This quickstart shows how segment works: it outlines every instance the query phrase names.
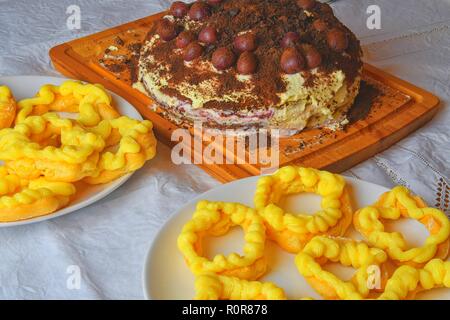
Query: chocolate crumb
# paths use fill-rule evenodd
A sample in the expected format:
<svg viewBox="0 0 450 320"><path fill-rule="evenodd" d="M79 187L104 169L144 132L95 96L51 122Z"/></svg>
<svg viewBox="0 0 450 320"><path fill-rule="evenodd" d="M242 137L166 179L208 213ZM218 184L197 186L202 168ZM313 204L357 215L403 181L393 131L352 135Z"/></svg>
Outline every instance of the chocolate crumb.
<svg viewBox="0 0 450 320"><path fill-rule="evenodd" d="M347 117L350 123L354 123L361 119L365 119L369 114L373 106L376 99L381 93L379 89L372 85L362 80L359 93L355 100L354 104L348 112Z"/></svg>
<svg viewBox="0 0 450 320"><path fill-rule="evenodd" d="M141 50L142 44L140 43L131 43L133 44L129 44L127 47L128 50L135 54L140 52L139 51Z"/></svg>
<svg viewBox="0 0 450 320"><path fill-rule="evenodd" d="M106 64L105 67L109 70L114 73L118 73L124 71L126 66L123 64Z"/></svg>
<svg viewBox="0 0 450 320"><path fill-rule="evenodd" d="M123 39L118 36L115 38L115 43L120 46L123 46L125 43Z"/></svg>

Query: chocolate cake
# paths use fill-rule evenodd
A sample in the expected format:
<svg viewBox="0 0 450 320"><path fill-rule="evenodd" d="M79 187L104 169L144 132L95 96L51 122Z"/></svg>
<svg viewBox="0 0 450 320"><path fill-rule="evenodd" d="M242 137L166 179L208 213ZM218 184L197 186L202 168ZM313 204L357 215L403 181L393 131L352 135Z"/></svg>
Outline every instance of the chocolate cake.
<svg viewBox="0 0 450 320"><path fill-rule="evenodd" d="M261 128L282 129L290 133L313 127L328 126L345 123L345 115L358 94L362 64L360 43L354 34L335 17L330 6L313 0L210 0L191 3L174 2L168 13L151 28L141 50L135 87L152 97L165 111L170 120L178 123L191 124L195 121L201 121L204 127L227 129L251 130Z"/></svg>

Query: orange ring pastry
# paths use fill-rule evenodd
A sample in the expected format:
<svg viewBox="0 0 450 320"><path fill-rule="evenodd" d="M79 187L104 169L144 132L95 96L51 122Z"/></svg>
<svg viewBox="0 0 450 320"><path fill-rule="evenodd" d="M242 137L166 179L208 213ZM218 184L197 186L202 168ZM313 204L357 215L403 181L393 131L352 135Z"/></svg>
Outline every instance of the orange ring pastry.
<svg viewBox="0 0 450 320"><path fill-rule="evenodd" d="M5 160L5 165L11 173L16 174L25 179L35 179L43 176L47 179L53 181L75 182L96 171L100 152L105 146L104 137L110 135L111 129L101 123L95 128L84 129L78 125L73 120L61 118L56 113L47 113L42 116L31 116L25 119L13 129L0 132L0 141L8 142L0 146L0 157ZM85 156L78 159L77 151ZM64 150L69 151L66 155Z"/></svg>
<svg viewBox="0 0 450 320"><path fill-rule="evenodd" d="M22 100L18 102L19 109L16 120L16 124L23 122L26 118L36 115L40 116L51 111L60 112L79 113L77 121L85 127L90 127L98 125L103 120L109 120L117 118L121 115L111 106L112 102L111 97L101 85L97 84L84 84L80 82L68 80L59 86L47 85L41 87L36 97Z"/></svg>
<svg viewBox="0 0 450 320"><path fill-rule="evenodd" d="M443 287L450 288L450 262L439 259L433 259L426 264L423 268L417 268L407 265L400 266L395 272L387 284L384 293L377 299L384 300L405 300L414 299L416 295L421 292Z"/></svg>
<svg viewBox="0 0 450 320"><path fill-rule="evenodd" d="M11 222L28 219L52 213L67 205L71 197L76 191L75 187L70 183L58 182L51 182L42 178L29 181L25 181L17 176L8 174L5 168L1 166L0 171L0 222Z"/></svg>
<svg viewBox="0 0 450 320"><path fill-rule="evenodd" d="M40 177L44 177L50 181L71 182L75 182L87 177L97 171L97 165L99 157L99 153L97 152L91 155L83 162L78 164L76 163L68 163L64 161L55 161L43 159L34 159L26 158L18 160L4 162L9 172L20 176L25 179L36 179Z"/></svg>
<svg viewBox="0 0 450 320"><path fill-rule="evenodd" d="M111 98L101 86L87 85L72 81L66 81L59 87L48 85L42 87L36 97L20 101L18 114L15 128L1 133L0 158L5 159L8 170L30 180L42 176L53 181L75 182L87 177L86 182L93 184L107 183L142 167L146 161L154 157L156 152L156 140L152 131L152 123L148 120L140 121L121 116L110 106ZM79 120L64 119L53 113L46 111L74 111L73 103L79 103Z"/></svg>
<svg viewBox="0 0 450 320"><path fill-rule="evenodd" d="M90 184L100 184L109 182L129 173L140 169L146 162L154 157L156 153L156 147L157 143L152 130L153 126L151 122L147 120L141 121L136 120L125 117L109 120L112 129L111 138L112 142L118 134L120 138L116 152L109 151L111 148L106 149L101 155L97 168L97 172L84 179L84 181Z"/></svg>
<svg viewBox="0 0 450 320"><path fill-rule="evenodd" d="M432 259L436 258L447 259L449 252L450 221L447 216L440 210L428 207L420 197L411 195L410 191L404 187L397 187L392 190L382 195L376 204L370 207L364 208L358 211L354 217L354 226L367 240L371 245L377 247L386 251L390 258L399 264L407 264L416 267L422 266ZM429 230L430 234L422 247L407 249L407 244L402 234L395 232L386 232L383 223L384 220L397 220L403 217L414 219L420 222Z"/></svg>
<svg viewBox="0 0 450 320"><path fill-rule="evenodd" d="M212 273L220 275L235 277L246 280L255 280L262 276L267 270L267 262L264 254L266 237L264 225L260 216L252 209L240 204L232 203L200 201L197 205L196 210L191 221L185 224L178 238L178 247L185 259L189 268L195 275L199 275ZM245 233L245 239L246 243L243 249L244 254L243 256L233 253L226 257L220 254L216 255L211 261L203 256L202 240L207 236L213 236L217 237L226 234L232 226L241 226Z"/></svg>
<svg viewBox="0 0 450 320"><path fill-rule="evenodd" d="M16 116L17 105L15 100L10 90L7 86L0 86L0 129L12 127L11 126L13 123Z"/></svg>
<svg viewBox="0 0 450 320"><path fill-rule="evenodd" d="M15 127L0 129L0 158L6 165L0 169L0 221L7 222L25 219L50 213L67 205L76 188L70 183L89 177L90 183L101 183L108 182L143 166L144 162L155 156L156 141L152 131L152 123L148 121L139 121L123 117L113 108L111 98L101 85L84 84L73 81L66 81L61 86L44 85L34 98L24 99L17 104L18 109L17 116L11 107L14 101L8 88L0 86L0 111L7 107L0 116L5 116L8 112L8 125L15 119ZM61 117L55 112L64 112L79 113L76 120Z"/></svg>
<svg viewBox="0 0 450 320"><path fill-rule="evenodd" d="M376 266L381 270L383 281L389 276L384 266L387 261L387 255L383 250L369 247L366 243L357 241L350 239L321 236L317 236L311 240L295 258L295 263L299 272L303 275L309 284L322 296L326 299L334 300L338 299L347 300L360 300L369 296L372 293L367 284L368 276L368 268L372 266ZM343 281L333 274L323 269L322 266L330 261L358 269L351 281Z"/></svg>
<svg viewBox="0 0 450 320"><path fill-rule="evenodd" d="M0 159L5 160L5 165L10 172L27 179L35 179L41 176L53 181L74 182L94 173L97 167L100 152L105 148L105 141L102 136L89 132L77 125L71 119L62 119L57 115L50 112L41 116L30 116L12 129L4 129L0 131ZM31 140L37 136L44 135L49 126L53 128L49 131L59 132L61 146L44 146Z"/></svg>
<svg viewBox="0 0 450 320"><path fill-rule="evenodd" d="M309 240L318 235L324 235L343 236L351 225L353 213L348 190L345 181L341 176L314 169L289 166L279 169L273 176L265 176L259 179L254 199L255 205L259 213L263 218L267 228L269 238L275 241L285 250L291 253L298 253ZM312 215L287 213L278 206L284 196L304 192L315 193L323 197L321 204L322 210Z"/></svg>
<svg viewBox="0 0 450 320"><path fill-rule="evenodd" d="M201 275L196 278L195 284L196 294L195 299L198 300L285 300L287 299L283 289L270 282L247 281L234 277L223 276L214 274L208 274L206 275Z"/></svg>

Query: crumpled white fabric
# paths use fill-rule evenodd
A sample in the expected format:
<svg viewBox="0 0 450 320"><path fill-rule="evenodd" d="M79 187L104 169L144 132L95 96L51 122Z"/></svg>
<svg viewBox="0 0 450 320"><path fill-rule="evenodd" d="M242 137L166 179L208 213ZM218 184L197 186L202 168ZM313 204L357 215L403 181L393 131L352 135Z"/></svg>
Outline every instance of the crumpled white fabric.
<svg viewBox="0 0 450 320"><path fill-rule="evenodd" d="M195 196L220 184L194 165L175 166L171 162L169 149L160 143L157 157L136 174L122 187L103 200L75 213L45 222L21 227L0 229L0 298L5 299L139 299L143 298L141 276L145 254L157 232L174 211ZM450 194L450 132L449 128L450 36L450 0L340 0L333 4L337 15L360 37L365 47L367 61L438 95L442 101L442 109L434 120L390 149L351 169L346 174L389 187L402 183L425 197L430 204L440 206L449 213L448 202L445 208L445 193ZM47 51L54 45L158 12L167 7L170 1L142 0L74 0L54 1L0 0L0 75L58 75L50 63ZM372 4L380 5L382 14L382 30L367 30L366 25L366 8ZM80 6L82 18L81 31L71 31L66 27L67 7L74 4ZM82 278L80 288L71 290L67 284L73 265L79 267Z"/></svg>

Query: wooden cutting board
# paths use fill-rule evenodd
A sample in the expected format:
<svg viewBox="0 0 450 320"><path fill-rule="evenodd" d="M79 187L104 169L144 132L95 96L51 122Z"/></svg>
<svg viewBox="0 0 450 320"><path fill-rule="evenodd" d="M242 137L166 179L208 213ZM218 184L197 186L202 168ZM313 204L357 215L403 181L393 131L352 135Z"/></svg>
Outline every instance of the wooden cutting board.
<svg viewBox="0 0 450 320"><path fill-rule="evenodd" d="M438 112L439 99L431 93L384 72L370 65L365 64L363 72L363 88L351 112L352 122L343 130L337 131L313 129L280 140L279 157L281 166L294 164L337 172L342 172L386 149L426 123ZM161 13L56 46L50 50L50 56L56 69L66 76L93 83L99 83L123 97L136 107L144 117L152 121L159 140L170 146L175 145L171 140L172 132L180 127L164 118L162 110L151 98L132 88L129 69L120 66L133 58L132 53L143 40L152 24L165 14ZM199 166L220 181L227 182L261 173L262 164L239 164L234 160L234 164L203 164ZM221 149L223 154L227 153L225 145L219 145L216 150ZM203 142L204 148L212 143L204 138ZM248 158L248 147L245 154ZM357 117L363 113L365 117Z"/></svg>

